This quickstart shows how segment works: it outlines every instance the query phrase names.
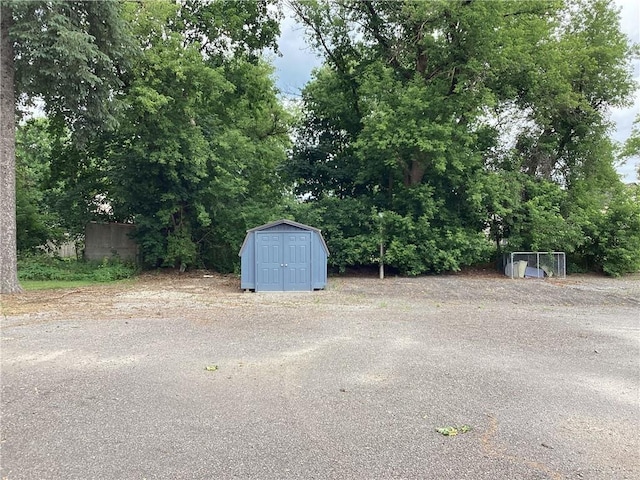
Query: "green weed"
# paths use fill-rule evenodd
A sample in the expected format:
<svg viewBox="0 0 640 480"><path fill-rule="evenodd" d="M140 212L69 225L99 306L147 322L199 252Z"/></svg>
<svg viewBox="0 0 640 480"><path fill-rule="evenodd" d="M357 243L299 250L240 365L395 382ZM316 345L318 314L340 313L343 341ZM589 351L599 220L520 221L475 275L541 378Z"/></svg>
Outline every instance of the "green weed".
<svg viewBox="0 0 640 480"><path fill-rule="evenodd" d="M71 259L63 259L41 254L20 257L18 261L18 276L23 286L28 285L30 281L47 282L86 282L85 284L108 282L131 278L136 275L137 269L135 265L123 262L118 259L106 259L101 262L93 262ZM50 288L50 286L44 286L41 288Z"/></svg>

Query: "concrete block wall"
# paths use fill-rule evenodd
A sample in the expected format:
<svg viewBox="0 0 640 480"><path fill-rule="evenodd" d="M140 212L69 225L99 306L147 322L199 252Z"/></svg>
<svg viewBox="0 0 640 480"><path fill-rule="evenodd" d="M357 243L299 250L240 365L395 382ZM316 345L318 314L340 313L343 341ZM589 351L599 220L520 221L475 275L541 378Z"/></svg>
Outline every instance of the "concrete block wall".
<svg viewBox="0 0 640 480"><path fill-rule="evenodd" d="M130 261L136 261L138 257L138 247L135 241L129 237L135 230L135 225L130 224L114 223L105 224L92 222L85 227L85 249L84 254L86 259L102 261L105 258L118 257L123 260Z"/></svg>

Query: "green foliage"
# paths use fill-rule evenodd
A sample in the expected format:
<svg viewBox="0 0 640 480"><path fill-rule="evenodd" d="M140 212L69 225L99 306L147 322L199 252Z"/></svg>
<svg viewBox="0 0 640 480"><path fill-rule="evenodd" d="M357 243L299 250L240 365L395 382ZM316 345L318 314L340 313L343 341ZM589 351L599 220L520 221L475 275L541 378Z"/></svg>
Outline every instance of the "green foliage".
<svg viewBox="0 0 640 480"><path fill-rule="evenodd" d="M378 247L377 225L373 216L370 203L365 199L325 197L316 202L294 204L291 209L296 221L320 228L330 253L328 260L329 267L343 273L347 267L369 265L377 263Z"/></svg>
<svg viewBox="0 0 640 480"><path fill-rule="evenodd" d="M344 250L331 260L338 269L377 262L376 241L382 234L386 246L385 261L405 274L458 270L466 265L486 261L494 250L560 250L588 256L585 232L591 231L597 244L631 245L633 233L607 241L612 231L628 232L611 213L598 220L597 211L613 212L611 200L620 183L614 170L615 150L609 137L608 108L629 104L635 86L627 65L635 49L620 31L617 10L606 0L491 2L334 2L320 0L295 2L293 8L326 61L303 91L303 117L297 131L299 140L288 161L287 171L297 193L314 206L334 256L337 248ZM581 184L597 190L599 201L585 207ZM353 217L347 221L338 216L342 202ZM630 262L630 256L622 253L615 263ZM383 212L383 221L372 219L371 212ZM612 273L601 258L595 264ZM341 231L357 226L353 235ZM612 248L605 247L612 262Z"/></svg>
<svg viewBox="0 0 640 480"><path fill-rule="evenodd" d="M97 132L106 130L114 125L118 94L122 85L121 78L127 67L128 40L120 14L121 1L113 0L86 2L55 0L6 0L1 3L2 54L1 59L2 81L0 88L3 147L1 177L0 181L5 186L0 201L3 232L8 231L8 235L2 235L0 262L2 292L20 291L16 273L17 249L29 249L42 237L50 237L46 224L51 220L40 217L34 206L40 199L33 189L25 188L15 199L13 192L16 163L14 145L15 140L13 122L16 106L28 108L38 103L51 119L60 124L66 124L76 143L81 144ZM35 235L26 242L22 238L20 247L13 227L18 207L21 211L20 229ZM31 181L22 171L22 188Z"/></svg>
<svg viewBox="0 0 640 480"><path fill-rule="evenodd" d="M68 239L75 240L83 238L85 225L90 221L115 221L112 210L106 203L105 191L112 190L105 176L106 167L102 152L96 151L96 140L89 141L80 149L72 140L69 130L63 125L45 118L34 118L18 125L16 135L16 207L18 252L31 251L50 242L57 244Z"/></svg>
<svg viewBox="0 0 640 480"><path fill-rule="evenodd" d="M633 128L630 136L625 143L622 153L622 157L627 157L640 156L640 115L639 113L634 122ZM640 165L639 163L637 174L639 180L640 178Z"/></svg>
<svg viewBox="0 0 640 480"><path fill-rule="evenodd" d="M47 225L47 218L41 212L38 207L39 200L37 191L30 191L24 186L28 181L22 177L22 172L19 172L17 180L16 207L17 245L18 252L33 251L39 247L45 245L47 241L51 236L51 232Z"/></svg>
<svg viewBox="0 0 640 480"><path fill-rule="evenodd" d="M288 116L278 101L272 78L272 68L255 55L273 44L278 27L266 2L189 2L178 4L155 2L125 5L132 32L142 48L132 65L124 100L129 106L120 119L120 125L115 131L100 138L91 157L105 159L102 184L115 219L133 219L138 227L136 236L145 266L206 267L225 271L234 270L239 262L237 253L245 231L256 225L249 222L278 208L285 188L278 173L288 145ZM263 27L265 31L247 30L248 25ZM260 207L264 212L254 215Z"/></svg>
<svg viewBox="0 0 640 480"><path fill-rule="evenodd" d="M115 102L111 101L122 85L121 77L127 66L131 43L126 33L121 14L122 3L115 0L88 2L13 0L9 2L15 22L10 33L15 42L16 93L29 102L37 98L43 100L45 110L51 118L63 119L74 133L85 138L114 124Z"/></svg>
<svg viewBox="0 0 640 480"><path fill-rule="evenodd" d="M167 240L167 250L164 259L164 265L172 267L178 266L182 269L189 265L194 265L197 254L197 248L191 237L189 230L183 226L169 233Z"/></svg>
<svg viewBox="0 0 640 480"><path fill-rule="evenodd" d="M609 275L614 276L640 271L640 189L636 186L618 186L618 188L607 190L603 192L591 189L588 196L574 199L576 205L574 221L580 225L583 240L576 248L577 256L575 260L579 268L601 271Z"/></svg>
<svg viewBox="0 0 640 480"><path fill-rule="evenodd" d="M436 226L438 221L432 201L428 193L413 193L414 202L423 204L415 210L423 212L418 216L402 215L390 210L378 211L366 197L340 199L333 197L325 197L317 201L299 205L292 209L297 221L314 225L321 229L331 254L328 260L331 269L343 272L349 267L378 265L379 259L379 248L381 240L384 245L384 264L403 274L414 275L429 272L457 271L466 266L484 262L491 258L492 247L482 234L461 228L445 228ZM405 200L411 196L409 191L400 196Z"/></svg>
<svg viewBox="0 0 640 480"><path fill-rule="evenodd" d="M48 186L50 174L50 161L53 139L48 131L49 123L44 119L33 119L18 126L16 134L16 202L17 248L18 252L34 251L48 242L58 242L62 240L64 231L59 227L62 221L59 213L51 205L51 192Z"/></svg>
<svg viewBox="0 0 640 480"><path fill-rule="evenodd" d="M580 237L580 228L567 220L565 211L569 204L568 192L555 183L547 180L532 178L528 175L519 174L504 177L511 182L510 188L515 190L516 196L506 200L506 207L490 213L497 223L501 223L498 229L505 235L501 238L495 240L507 240L510 251L522 250L527 251L565 251L572 252ZM511 189L505 188L506 193Z"/></svg>
<svg viewBox="0 0 640 480"><path fill-rule="evenodd" d="M436 227L437 219L429 220L426 215L416 218L408 216L400 216L391 212L385 212L384 224L385 222L386 240L385 263L396 268L403 274L416 275L423 273L439 273L447 271L460 271L463 267L486 262L490 259L493 251L489 242L481 233L472 230L454 226L444 227Z"/></svg>
<svg viewBox="0 0 640 480"><path fill-rule="evenodd" d="M199 43L204 54L210 57L217 57L217 61L224 61L222 57L226 56L236 58L241 58L256 63L265 49L276 49L276 42L280 32L279 21L281 17L280 4L274 0L251 0L237 1L217 0L213 1L187 0L181 3L181 10L178 20L181 31L188 43Z"/></svg>
<svg viewBox="0 0 640 480"><path fill-rule="evenodd" d="M529 175L556 181L569 187L575 182L610 168L614 159L611 153L606 151L611 143L609 139L608 108L628 106L636 87L629 72L629 63L635 49L620 30L618 10L607 0L567 0L562 9L558 10L552 24L553 34L544 36L544 48L537 48L531 57L533 69L520 78L528 83L518 85L522 91L514 98L508 99L507 115L522 114L529 126L520 130L514 151L519 167ZM512 107L512 101L517 105L516 111Z"/></svg>
<svg viewBox="0 0 640 480"><path fill-rule="evenodd" d="M39 96L49 117L48 126L42 129L40 141L49 143L40 155L37 173L26 167L19 181L19 225L23 249L32 248L55 233L79 236L89 220L135 221L145 266L206 266L228 270L238 267L237 251L244 233L256 217L270 216L277 209L285 187L277 175L288 145L288 116L277 99L270 66L260 60L263 50L274 47L279 31L280 10L273 1L158 2L40 2L15 0L10 3L15 22L11 33L16 42L17 91L28 102Z"/></svg>
<svg viewBox="0 0 640 480"><path fill-rule="evenodd" d="M603 235L599 238L603 253L602 270L607 274L613 276L619 276L626 273L640 272L640 190L636 186L634 192L620 192L612 200L606 212L602 228Z"/></svg>
<svg viewBox="0 0 640 480"><path fill-rule="evenodd" d="M101 262L91 262L63 259L42 254L23 255L18 258L18 273L20 280L53 281L66 281L109 282L131 278L138 272L134 265L123 262L117 259L106 259Z"/></svg>
<svg viewBox="0 0 640 480"><path fill-rule="evenodd" d="M322 228L330 250L329 265L336 270L378 264L382 241L385 264L404 274L451 271L488 260L495 250L568 251L577 267L601 270L612 276L638 269L638 193L623 189L613 167L617 152L609 137L608 108L627 104L634 88L627 66L634 48L620 32L617 12L607 0L523 0L519 2L292 1L292 7L327 60L305 88L294 148L290 144L291 117L279 102L272 78L273 68L261 59L263 50L275 47L280 14L275 1L81 2L10 1L13 13L18 93L28 100L41 96L50 120L21 124L18 135L17 214L20 251L27 251L64 233L79 236L90 219L134 221L144 266L209 267L222 271L238 271L238 250L247 229L284 216ZM636 128L622 154L637 155Z"/></svg>

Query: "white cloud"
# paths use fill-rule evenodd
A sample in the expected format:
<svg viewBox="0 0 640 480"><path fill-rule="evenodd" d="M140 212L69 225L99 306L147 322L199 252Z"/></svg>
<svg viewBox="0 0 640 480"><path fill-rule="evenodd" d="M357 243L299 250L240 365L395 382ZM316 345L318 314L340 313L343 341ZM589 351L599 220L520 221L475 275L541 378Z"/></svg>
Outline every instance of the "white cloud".
<svg viewBox="0 0 640 480"><path fill-rule="evenodd" d="M305 38L303 26L296 22L290 12L285 11L286 16L281 25L281 35L278 42L282 56L275 58L273 63L276 69L277 87L285 96L294 96L299 95L300 91L310 79L312 70L321 64L322 60L312 49L308 44Z"/></svg>

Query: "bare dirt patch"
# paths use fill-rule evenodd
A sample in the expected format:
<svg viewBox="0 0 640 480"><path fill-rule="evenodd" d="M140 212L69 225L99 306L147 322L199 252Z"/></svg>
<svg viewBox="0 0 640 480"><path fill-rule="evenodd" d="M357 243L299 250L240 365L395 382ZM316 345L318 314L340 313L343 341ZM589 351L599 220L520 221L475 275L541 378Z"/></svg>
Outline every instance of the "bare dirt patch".
<svg viewBox="0 0 640 480"><path fill-rule="evenodd" d="M475 272L466 274L407 278L393 277L382 280L368 276L346 277L331 277L325 291L257 294L240 290L238 276L195 273L184 275L162 274L141 276L133 283L114 284L68 289L35 291L14 295L5 295L2 299L2 312L4 316L19 317L23 321L38 321L78 315L99 318L140 315L163 316L178 313L183 317L199 318L203 312L215 306L228 308L273 305L293 307L310 304L336 304L341 307L400 304L410 302L426 302L435 305L450 304L504 305L505 309L514 306L586 306L593 305L640 306L640 276L636 275L618 279L592 275L573 276L563 280L554 279L542 280L526 279L513 280L491 272Z"/></svg>

